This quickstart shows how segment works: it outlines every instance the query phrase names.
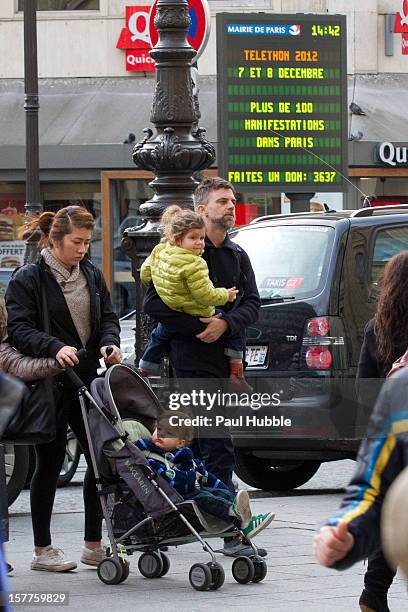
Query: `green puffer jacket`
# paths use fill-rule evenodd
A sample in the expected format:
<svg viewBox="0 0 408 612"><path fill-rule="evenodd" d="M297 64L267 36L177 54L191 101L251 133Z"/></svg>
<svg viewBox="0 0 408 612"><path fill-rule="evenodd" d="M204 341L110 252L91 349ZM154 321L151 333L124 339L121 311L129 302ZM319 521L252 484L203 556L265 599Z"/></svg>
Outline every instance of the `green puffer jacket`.
<svg viewBox="0 0 408 612"><path fill-rule="evenodd" d="M148 285L152 281L158 294L165 304L172 309L195 316L208 317L214 315L214 305L224 305L228 300L228 292L226 288L214 288L209 276L207 264L201 256L194 254L190 251L166 242L157 245L141 267L141 280L144 285Z"/></svg>

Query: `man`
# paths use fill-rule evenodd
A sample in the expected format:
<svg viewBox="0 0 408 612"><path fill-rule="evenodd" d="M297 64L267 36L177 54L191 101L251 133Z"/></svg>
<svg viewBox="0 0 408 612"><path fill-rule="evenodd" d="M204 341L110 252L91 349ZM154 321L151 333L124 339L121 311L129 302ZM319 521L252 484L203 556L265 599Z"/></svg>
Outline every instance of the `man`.
<svg viewBox="0 0 408 612"><path fill-rule="evenodd" d="M408 368L404 367L385 382L371 417L367 437L362 443L357 459L357 467L346 496L341 505L340 512L327 523L315 537L314 550L316 558L323 566L338 569L344 569L359 561L371 556L381 549L380 521L384 498L391 484L398 475L408 464L408 406L406 398L406 392L408 381ZM388 605L384 598L379 597L369 607L360 601L361 609L367 612L388 612ZM405 541L408 552L408 534L402 530L400 535Z"/></svg>
<svg viewBox="0 0 408 612"><path fill-rule="evenodd" d="M203 256L208 265L210 277L215 287L236 287L239 291L236 301L222 307L222 314L207 318L198 319L172 310L163 303L152 286L148 290L145 301L145 312L154 319L163 323L172 335L170 356L172 365L179 379L206 379L206 387L218 388L217 379L227 379L229 375L229 362L224 353L224 345L223 336L229 332L241 334L245 345L245 329L257 320L260 307L260 300L251 263L245 251L230 239L227 232L236 224L235 207L236 203L235 190L229 182L219 177L204 179L198 186L194 196L195 202L195 210L204 217L206 229L206 242ZM230 435L226 429L222 437L200 438L196 441L194 452L204 460L207 469L232 488L232 475L235 463L234 451ZM227 544L235 553L252 554L252 549L247 545L241 546L241 553L234 542ZM180 328L184 329L184 334L180 335Z"/></svg>

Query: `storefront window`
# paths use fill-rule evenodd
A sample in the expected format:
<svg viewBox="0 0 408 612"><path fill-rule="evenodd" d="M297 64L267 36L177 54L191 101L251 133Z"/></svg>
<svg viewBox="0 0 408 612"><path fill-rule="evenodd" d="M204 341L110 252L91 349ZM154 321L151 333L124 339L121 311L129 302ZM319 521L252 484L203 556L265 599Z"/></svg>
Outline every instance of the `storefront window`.
<svg viewBox="0 0 408 612"><path fill-rule="evenodd" d="M111 196L112 225L113 241L113 304L118 315L123 316L135 308L135 288L134 281L131 271L131 262L125 253L121 245L124 230L129 227L134 227L142 224L142 219L138 213L138 209L141 204L153 197L153 190L148 186L149 180L138 179L136 180L114 180L110 183L112 187Z"/></svg>
<svg viewBox="0 0 408 612"><path fill-rule="evenodd" d="M281 211L281 199L280 195L263 194L237 193L236 218L236 225L239 226L247 224L254 219L261 216L275 214L279 214Z"/></svg>
<svg viewBox="0 0 408 612"><path fill-rule="evenodd" d="M262 194L246 193L237 193L236 220L236 225L240 226L251 222L254 218L267 215L286 214L293 212L289 198L285 194L269 193ZM310 212L322 211L326 209L337 210L342 210L344 205L343 200L343 193L316 193L311 195L310 206Z"/></svg>
<svg viewBox="0 0 408 612"><path fill-rule="evenodd" d="M377 206L407 204L408 184L408 177L386 176L367 177L361 176L358 181L357 185L363 192L369 196L370 200L371 206ZM361 199L361 205L365 204L363 196Z"/></svg>
<svg viewBox="0 0 408 612"><path fill-rule="evenodd" d="M1 182L0 187L0 300L3 296L12 272L14 268L24 263L25 243L22 239L22 228L24 219L25 187L24 183L13 183ZM96 226L90 254L96 266L101 267L102 263L101 230L101 204L100 183L82 182L74 182L72 183L41 183L41 190L42 203L44 210L54 212L68 205L78 205L83 206L95 216Z"/></svg>
<svg viewBox="0 0 408 612"><path fill-rule="evenodd" d="M59 11L66 10L70 11L77 10L99 10L99 0L37 0L37 11ZM24 0L18 0L18 11L24 11Z"/></svg>
<svg viewBox="0 0 408 612"><path fill-rule="evenodd" d="M12 272L16 267L23 264L24 259L25 243L21 238L21 229L24 218L24 206L25 202L24 185L20 184L4 183L0 183L0 299L4 299L4 294Z"/></svg>
<svg viewBox="0 0 408 612"><path fill-rule="evenodd" d="M90 256L94 264L102 269L102 247L101 224L101 204L100 183L84 182L75 182L71 183L42 183L41 187L43 202L43 207L45 211L57 212L60 209L66 206L77 205L85 207L95 218L95 228L90 249Z"/></svg>

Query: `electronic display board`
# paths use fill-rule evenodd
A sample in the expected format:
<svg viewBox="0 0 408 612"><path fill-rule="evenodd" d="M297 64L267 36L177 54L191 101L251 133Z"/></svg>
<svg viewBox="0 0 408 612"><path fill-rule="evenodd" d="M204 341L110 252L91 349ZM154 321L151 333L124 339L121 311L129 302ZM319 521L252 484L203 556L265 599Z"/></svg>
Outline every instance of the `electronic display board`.
<svg viewBox="0 0 408 612"><path fill-rule="evenodd" d="M346 58L346 17L339 15L291 15L256 13L218 13L217 17L218 151L220 174L232 182L238 191L280 191L295 192L344 191L344 180L337 170L347 176L347 81Z"/></svg>

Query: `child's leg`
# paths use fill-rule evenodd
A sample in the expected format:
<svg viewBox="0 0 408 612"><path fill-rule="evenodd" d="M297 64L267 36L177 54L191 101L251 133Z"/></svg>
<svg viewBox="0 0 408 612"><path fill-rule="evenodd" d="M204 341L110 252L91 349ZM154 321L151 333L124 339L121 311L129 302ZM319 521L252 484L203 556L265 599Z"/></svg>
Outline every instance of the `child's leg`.
<svg viewBox="0 0 408 612"><path fill-rule="evenodd" d="M200 510L207 513L222 519L227 522L231 522L241 529L247 527L252 515L249 496L246 490L240 490L237 495L226 489L201 488L201 489L185 496L185 499L193 499L197 504Z"/></svg>
<svg viewBox="0 0 408 612"><path fill-rule="evenodd" d="M238 383L242 387L242 391L251 391L252 389L245 380L244 375L244 369L243 360L244 354L241 334L232 334L226 337L226 343L224 353L229 357L230 369L230 379Z"/></svg>
<svg viewBox="0 0 408 612"><path fill-rule="evenodd" d="M231 517L230 510L236 496L228 490L220 489L203 488L183 496L186 499L194 500L201 511L221 519L227 522L231 522L231 518L236 523L235 515Z"/></svg>
<svg viewBox="0 0 408 612"><path fill-rule="evenodd" d="M158 373L160 369L160 364L163 357L170 352L170 341L173 335L167 331L166 327L163 324L159 323L152 329L149 341L139 362L139 368L151 374Z"/></svg>
<svg viewBox="0 0 408 612"><path fill-rule="evenodd" d="M240 334L231 334L226 336L224 353L229 357L231 361L242 363L244 355L242 339Z"/></svg>

